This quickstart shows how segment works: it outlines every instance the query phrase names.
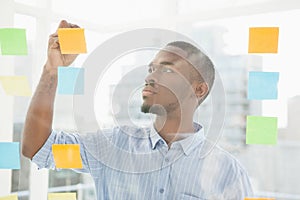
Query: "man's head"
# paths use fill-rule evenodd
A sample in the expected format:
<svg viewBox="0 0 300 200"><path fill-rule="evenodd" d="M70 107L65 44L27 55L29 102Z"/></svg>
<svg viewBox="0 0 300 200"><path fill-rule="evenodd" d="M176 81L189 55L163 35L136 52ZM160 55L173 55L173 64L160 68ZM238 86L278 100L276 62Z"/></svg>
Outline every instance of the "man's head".
<svg viewBox="0 0 300 200"><path fill-rule="evenodd" d="M189 43L181 41L176 41L167 44L155 57L149 65L149 75L145 78L146 83L143 92L143 96L144 102L141 109L145 113L149 112L157 114L161 114L162 107L166 113L170 113L178 109L183 109L188 110L188 108L193 111L204 101L213 85L215 74L214 66L211 60L201 51L196 47Z"/></svg>

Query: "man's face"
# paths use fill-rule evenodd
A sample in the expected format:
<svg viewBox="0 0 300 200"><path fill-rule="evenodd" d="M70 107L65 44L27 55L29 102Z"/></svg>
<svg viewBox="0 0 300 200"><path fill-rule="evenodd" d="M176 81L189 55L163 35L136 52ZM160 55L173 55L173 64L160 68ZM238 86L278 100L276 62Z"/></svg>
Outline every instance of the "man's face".
<svg viewBox="0 0 300 200"><path fill-rule="evenodd" d="M170 113L180 108L184 99L188 98L192 93L190 79L190 71L192 66L188 63L185 59L178 55L165 50L161 50L155 57L153 61L149 65L149 74L145 80L146 84L142 94L144 101L141 110L146 113L150 112L159 115L165 113Z"/></svg>

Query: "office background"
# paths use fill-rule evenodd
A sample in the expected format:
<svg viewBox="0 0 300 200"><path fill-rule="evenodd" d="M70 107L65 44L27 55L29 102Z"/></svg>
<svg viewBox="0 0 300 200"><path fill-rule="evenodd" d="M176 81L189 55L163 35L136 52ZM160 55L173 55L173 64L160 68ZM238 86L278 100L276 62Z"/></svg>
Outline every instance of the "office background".
<svg viewBox="0 0 300 200"><path fill-rule="evenodd" d="M222 78L226 94L226 115L222 138L218 144L237 157L248 171L257 196L266 197L273 197L283 200L293 200L300 199L300 132L298 126L300 110L299 48L300 42L300 31L299 22L300 16L300 2L296 0L254 0L250 1L242 0L212 0L208 1L198 0L167 0L163 1L155 0L150 1L132 0L128 1L114 0L107 1L45 0L1 0L0 5L0 28L5 27L25 28L28 46L28 56L6 56L0 55L0 75L24 75L28 77L33 92L37 85L46 57L48 36L55 31L61 18L84 27L88 53L80 55L73 65L80 67L91 52L104 41L122 32L139 28L160 28L172 30L185 34L196 42L205 50L215 63L216 67ZM77 199L95 199L94 187L91 177L86 174L77 174L70 170L53 171L49 170L40 170L27 159L21 156L21 170L0 169L0 196L17 193L22 200L37 200L46 199L47 192L63 192L68 191L77 192ZM102 80L103 84L95 95L96 100L95 109L101 127L110 127L114 125L113 115L110 104L114 88L122 76L133 66L148 64L154 52L136 52L123 57L108 70ZM16 97L8 96L0 87L0 141L20 141L26 113L31 97ZM278 141L276 145L246 145L246 115L257 115L278 117ZM249 71L275 71L281 73L278 85L278 100L247 100L247 80ZM279 41L277 54L248 54L248 35L249 27L279 27ZM57 95L55 106L54 128L63 130L76 131L73 115L73 96ZM141 123L148 119L139 112L138 106L133 106L130 111L132 117ZM210 111L209 102L199 110L199 121L208 125L206 113ZM137 105L140 101L139 96L133 96L133 105ZM126 103L119 99L118 105L121 109ZM133 78L131 84L142 84ZM121 118L123 110L119 110Z"/></svg>

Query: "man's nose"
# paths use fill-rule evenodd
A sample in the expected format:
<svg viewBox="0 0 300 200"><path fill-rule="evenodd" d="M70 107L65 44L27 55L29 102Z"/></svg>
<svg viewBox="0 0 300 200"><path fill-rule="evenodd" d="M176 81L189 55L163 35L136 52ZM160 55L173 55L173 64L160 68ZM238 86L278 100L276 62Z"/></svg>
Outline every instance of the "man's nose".
<svg viewBox="0 0 300 200"><path fill-rule="evenodd" d="M148 79L150 80L145 80L145 86L151 85L149 86L154 87L155 87L155 81L152 79Z"/></svg>
<svg viewBox="0 0 300 200"><path fill-rule="evenodd" d="M159 81L159 75L155 72L154 72L150 74L145 78L145 85L149 85L153 87L154 87L155 83L158 83Z"/></svg>

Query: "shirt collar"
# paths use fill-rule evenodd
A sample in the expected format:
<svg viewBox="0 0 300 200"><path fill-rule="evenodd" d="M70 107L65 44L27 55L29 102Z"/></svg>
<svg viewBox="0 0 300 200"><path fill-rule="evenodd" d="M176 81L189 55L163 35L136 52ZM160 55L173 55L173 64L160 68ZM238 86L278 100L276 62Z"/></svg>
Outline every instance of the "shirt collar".
<svg viewBox="0 0 300 200"><path fill-rule="evenodd" d="M185 154L185 155L189 155L204 139L204 129L200 124L194 123L194 127L196 131L196 132L191 134L191 135L184 139L177 141L181 146Z"/></svg>
<svg viewBox="0 0 300 200"><path fill-rule="evenodd" d="M196 131L195 133L192 133L186 138L175 142L172 144L179 143L182 148L182 149L185 154L185 155L189 155L197 145L201 143L204 139L204 128L199 124L194 122L194 124L193 124ZM157 144L161 141L162 142L167 146L167 144L163 138L158 134L154 127L155 126L152 126L150 132L150 136L149 136L151 144L152 149L155 149Z"/></svg>
<svg viewBox="0 0 300 200"><path fill-rule="evenodd" d="M158 134L154 127L154 125L152 125L151 128L150 132L150 136L148 137L150 137L151 145L152 149L155 149L157 144L158 144L159 141L161 141L165 143L167 145L163 138Z"/></svg>

